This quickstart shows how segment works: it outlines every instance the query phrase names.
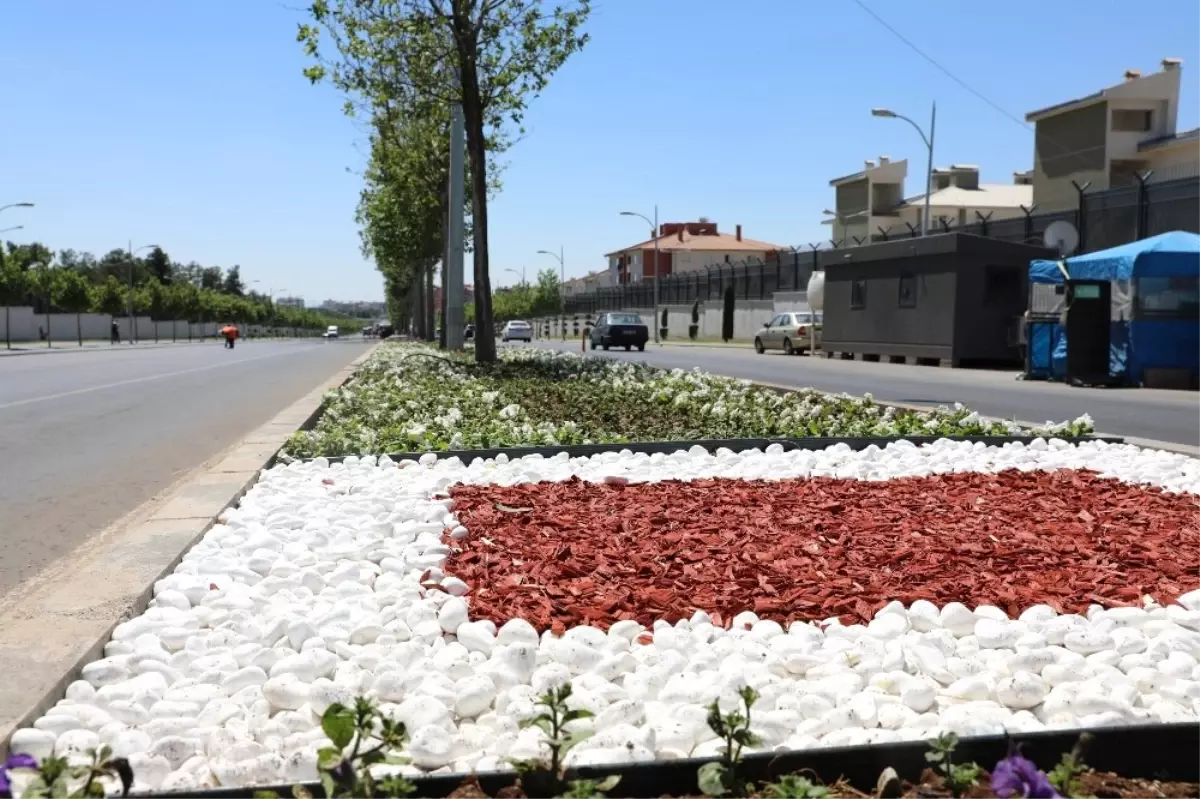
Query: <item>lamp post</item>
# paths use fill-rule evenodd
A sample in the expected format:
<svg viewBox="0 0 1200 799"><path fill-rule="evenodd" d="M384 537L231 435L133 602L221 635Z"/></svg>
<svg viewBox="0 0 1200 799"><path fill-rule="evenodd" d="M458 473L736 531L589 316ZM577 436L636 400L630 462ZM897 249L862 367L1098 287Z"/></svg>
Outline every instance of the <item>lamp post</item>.
<svg viewBox="0 0 1200 799"><path fill-rule="evenodd" d="M559 310L560 315L565 307L565 265L562 245L560 245L560 251L557 255L551 251L545 250L538 250L537 253L548 255L555 258L560 263ZM565 329L563 335L565 341Z"/></svg>
<svg viewBox="0 0 1200 799"><path fill-rule="evenodd" d="M522 267L521 271L519 272L512 268L506 268L505 271L507 272L511 272L516 275L520 278L520 285L522 286L526 285L525 276L525 267Z"/></svg>
<svg viewBox="0 0 1200 799"><path fill-rule="evenodd" d="M846 219L854 214L846 214L830 209L824 209L822 213L834 217L834 235L836 240L837 230L837 225L841 225L842 243L848 246L850 239L847 228Z"/></svg>
<svg viewBox="0 0 1200 799"><path fill-rule="evenodd" d="M5 306L5 327L6 349L11 349L10 307L8 298L4 298ZM20 207L25 208L34 207L34 203L30 202L19 202L0 206L0 212L10 208ZM0 267L3 267L4 257L1 245L0 248ZM0 232L8 232L12 230L22 229L24 226L15 226Z"/></svg>
<svg viewBox="0 0 1200 799"><path fill-rule="evenodd" d="M921 228L922 236L927 235L932 181L934 142L936 115L936 102L932 104L931 120L928 137L919 125L910 118L885 108L873 108L871 112L873 116L884 118L896 118L908 122L918 133L926 145L928 155L927 160L926 185L923 216L921 222Z"/></svg>
<svg viewBox="0 0 1200 799"><path fill-rule="evenodd" d="M277 320L275 298L276 293L282 294L288 290L285 288L279 288L278 293L274 287L270 287L269 289L271 312L271 326L273 335L277 333L276 326Z"/></svg>
<svg viewBox="0 0 1200 799"><path fill-rule="evenodd" d="M133 300L134 284L134 258L137 252L147 249L153 249L159 246L155 244L143 245L135 249L132 244L132 240L128 242L129 270L128 315L130 326L130 345L136 344L136 322L134 316L134 304Z"/></svg>
<svg viewBox="0 0 1200 799"><path fill-rule="evenodd" d="M23 225L18 225L3 229L0 229L0 234L23 229Z"/></svg>
<svg viewBox="0 0 1200 799"><path fill-rule="evenodd" d="M42 262L33 262L28 267L29 273L38 273L38 280L42 283L42 287L44 291L43 299L46 304L44 315L46 320L45 335L48 348L52 348L52 337L50 331L50 278L47 272L49 265Z"/></svg>
<svg viewBox="0 0 1200 799"><path fill-rule="evenodd" d="M10 208L18 208L16 207L29 208L34 207L35 204L31 202L19 202L17 203L13 203L0 206L0 212Z"/></svg>
<svg viewBox="0 0 1200 799"><path fill-rule="evenodd" d="M652 221L644 215L637 212L625 211L619 213L623 216L634 216L642 219L652 226L652 238L654 242L654 263L653 286L654 321L653 327L655 343L660 343L658 314L659 294L659 275L660 269L658 240L659 236L658 213L657 204L654 208L654 220Z"/></svg>

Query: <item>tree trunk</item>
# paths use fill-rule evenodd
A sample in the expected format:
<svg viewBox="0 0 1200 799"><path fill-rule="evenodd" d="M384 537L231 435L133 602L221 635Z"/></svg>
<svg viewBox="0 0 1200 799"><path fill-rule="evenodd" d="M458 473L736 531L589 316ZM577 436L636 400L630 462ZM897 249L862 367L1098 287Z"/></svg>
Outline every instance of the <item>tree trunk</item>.
<svg viewBox="0 0 1200 799"><path fill-rule="evenodd" d="M434 265L430 264L429 266L425 267L423 279L425 282L425 306L424 311L426 318L426 341L433 342L436 337L436 324L434 296L435 292L433 283L434 271Z"/></svg>
<svg viewBox="0 0 1200 799"><path fill-rule="evenodd" d="M467 11L458 9L456 2L455 25L461 75L462 102L472 193L473 254L474 258L475 346L476 362L496 362L497 354L493 318L489 266L487 210L487 168L483 113L476 67L478 54L477 31Z"/></svg>

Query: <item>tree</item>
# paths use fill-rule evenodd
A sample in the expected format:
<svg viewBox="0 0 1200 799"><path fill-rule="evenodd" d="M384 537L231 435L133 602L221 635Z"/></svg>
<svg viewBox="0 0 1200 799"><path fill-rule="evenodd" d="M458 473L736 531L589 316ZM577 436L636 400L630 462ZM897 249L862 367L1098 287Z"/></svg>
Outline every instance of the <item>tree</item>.
<svg viewBox="0 0 1200 799"><path fill-rule="evenodd" d="M723 298L722 331L722 338L726 343L733 339L734 335L735 295L733 286L731 285L726 288Z"/></svg>
<svg viewBox="0 0 1200 799"><path fill-rule="evenodd" d="M222 289L224 279L223 270L219 267L206 267L201 269L200 273L199 284L199 288L213 291L218 291Z"/></svg>
<svg viewBox="0 0 1200 799"><path fill-rule="evenodd" d="M162 284L168 284L172 281L173 273L173 265L167 254L159 247L154 247L145 258L145 265L150 274L151 278Z"/></svg>
<svg viewBox="0 0 1200 799"><path fill-rule="evenodd" d="M244 293L245 286L240 276L240 265L235 265L226 272L221 288L225 294L240 296Z"/></svg>
<svg viewBox="0 0 1200 799"><path fill-rule="evenodd" d="M545 87L550 76L588 39L579 32L590 11L590 0L579 0L573 8L547 10L541 0L315 0L310 10L317 26L302 25L298 36L309 55L319 59L320 29L326 31L341 59L330 68L319 62L304 73L315 83L328 76L340 88L363 99L374 112L399 97L401 104L459 102L464 116L472 202L472 227L477 324L476 359L482 362L495 360L487 229L488 151L504 144L506 125L520 125L528 102Z"/></svg>
<svg viewBox="0 0 1200 799"><path fill-rule="evenodd" d="M97 312L114 316L119 316L127 311L128 289L120 280L110 274L105 278L104 282L93 290L92 306Z"/></svg>
<svg viewBox="0 0 1200 799"><path fill-rule="evenodd" d="M92 302L91 291L88 279L82 272L70 269L60 269L54 286L53 300L54 304L66 312L76 314L77 320L77 337L79 345L83 345L81 321L81 314L89 310Z"/></svg>

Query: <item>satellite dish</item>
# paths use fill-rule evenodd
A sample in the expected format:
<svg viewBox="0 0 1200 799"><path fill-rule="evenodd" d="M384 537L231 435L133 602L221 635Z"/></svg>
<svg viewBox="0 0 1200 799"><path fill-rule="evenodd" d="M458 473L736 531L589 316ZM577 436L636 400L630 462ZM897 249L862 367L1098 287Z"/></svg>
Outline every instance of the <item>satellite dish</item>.
<svg viewBox="0 0 1200 799"><path fill-rule="evenodd" d="M1059 220L1050 224L1046 229L1043 236L1043 240L1046 247L1055 249L1063 259L1075 252L1079 245L1079 234L1074 225L1065 220Z"/></svg>
<svg viewBox="0 0 1200 799"><path fill-rule="evenodd" d="M818 312L823 311L823 306L825 282L825 275L824 271L814 271L809 279L806 292L807 296L807 302L811 311Z"/></svg>

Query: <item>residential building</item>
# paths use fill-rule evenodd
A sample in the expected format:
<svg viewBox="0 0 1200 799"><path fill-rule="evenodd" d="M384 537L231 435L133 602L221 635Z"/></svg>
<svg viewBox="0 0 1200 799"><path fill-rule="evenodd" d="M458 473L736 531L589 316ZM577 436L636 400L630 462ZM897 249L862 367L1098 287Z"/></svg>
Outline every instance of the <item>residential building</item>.
<svg viewBox="0 0 1200 799"><path fill-rule="evenodd" d="M613 285L613 274L608 270L598 270L579 277L566 280L562 286L563 296L569 296L593 292L598 289Z"/></svg>
<svg viewBox="0 0 1200 799"><path fill-rule="evenodd" d="M743 237L742 225L736 225L734 234L720 232L717 223L702 217L697 222L669 222L660 224L657 237L606 254L609 264L609 284L614 285L654 279L656 268L660 277L678 273L703 271L715 265L750 261L765 262L777 259L777 251L787 247ZM658 259L655 263L656 242Z"/></svg>
<svg viewBox="0 0 1200 799"><path fill-rule="evenodd" d="M280 297L275 300L275 305L277 306L301 309L305 309L305 301L302 297L296 296L291 296L287 297Z"/></svg>
<svg viewBox="0 0 1200 799"><path fill-rule="evenodd" d="M911 234L920 229L925 206L924 179L920 195L904 197L907 160L893 161L881 155L878 162L867 160L863 171L829 181L835 189L835 210L827 210L823 223L832 226L830 239L840 247L857 246ZM1031 175L1027 172L1014 173L1012 184L988 184L980 182L978 165L953 164L933 170L929 209L931 231L939 231L977 222L981 217L993 220L1023 216L1022 206L1029 207L1032 203Z"/></svg>
<svg viewBox="0 0 1200 799"><path fill-rule="evenodd" d="M1176 132L1182 64L1180 59L1162 59L1160 71L1144 76L1137 70L1126 70L1123 81L1088 95L1027 113L1026 120L1035 124L1033 200L1042 212L1077 206L1079 198L1075 184L1090 183L1089 192L1136 184L1136 175L1152 170L1151 182L1200 176L1200 138L1197 131Z"/></svg>

